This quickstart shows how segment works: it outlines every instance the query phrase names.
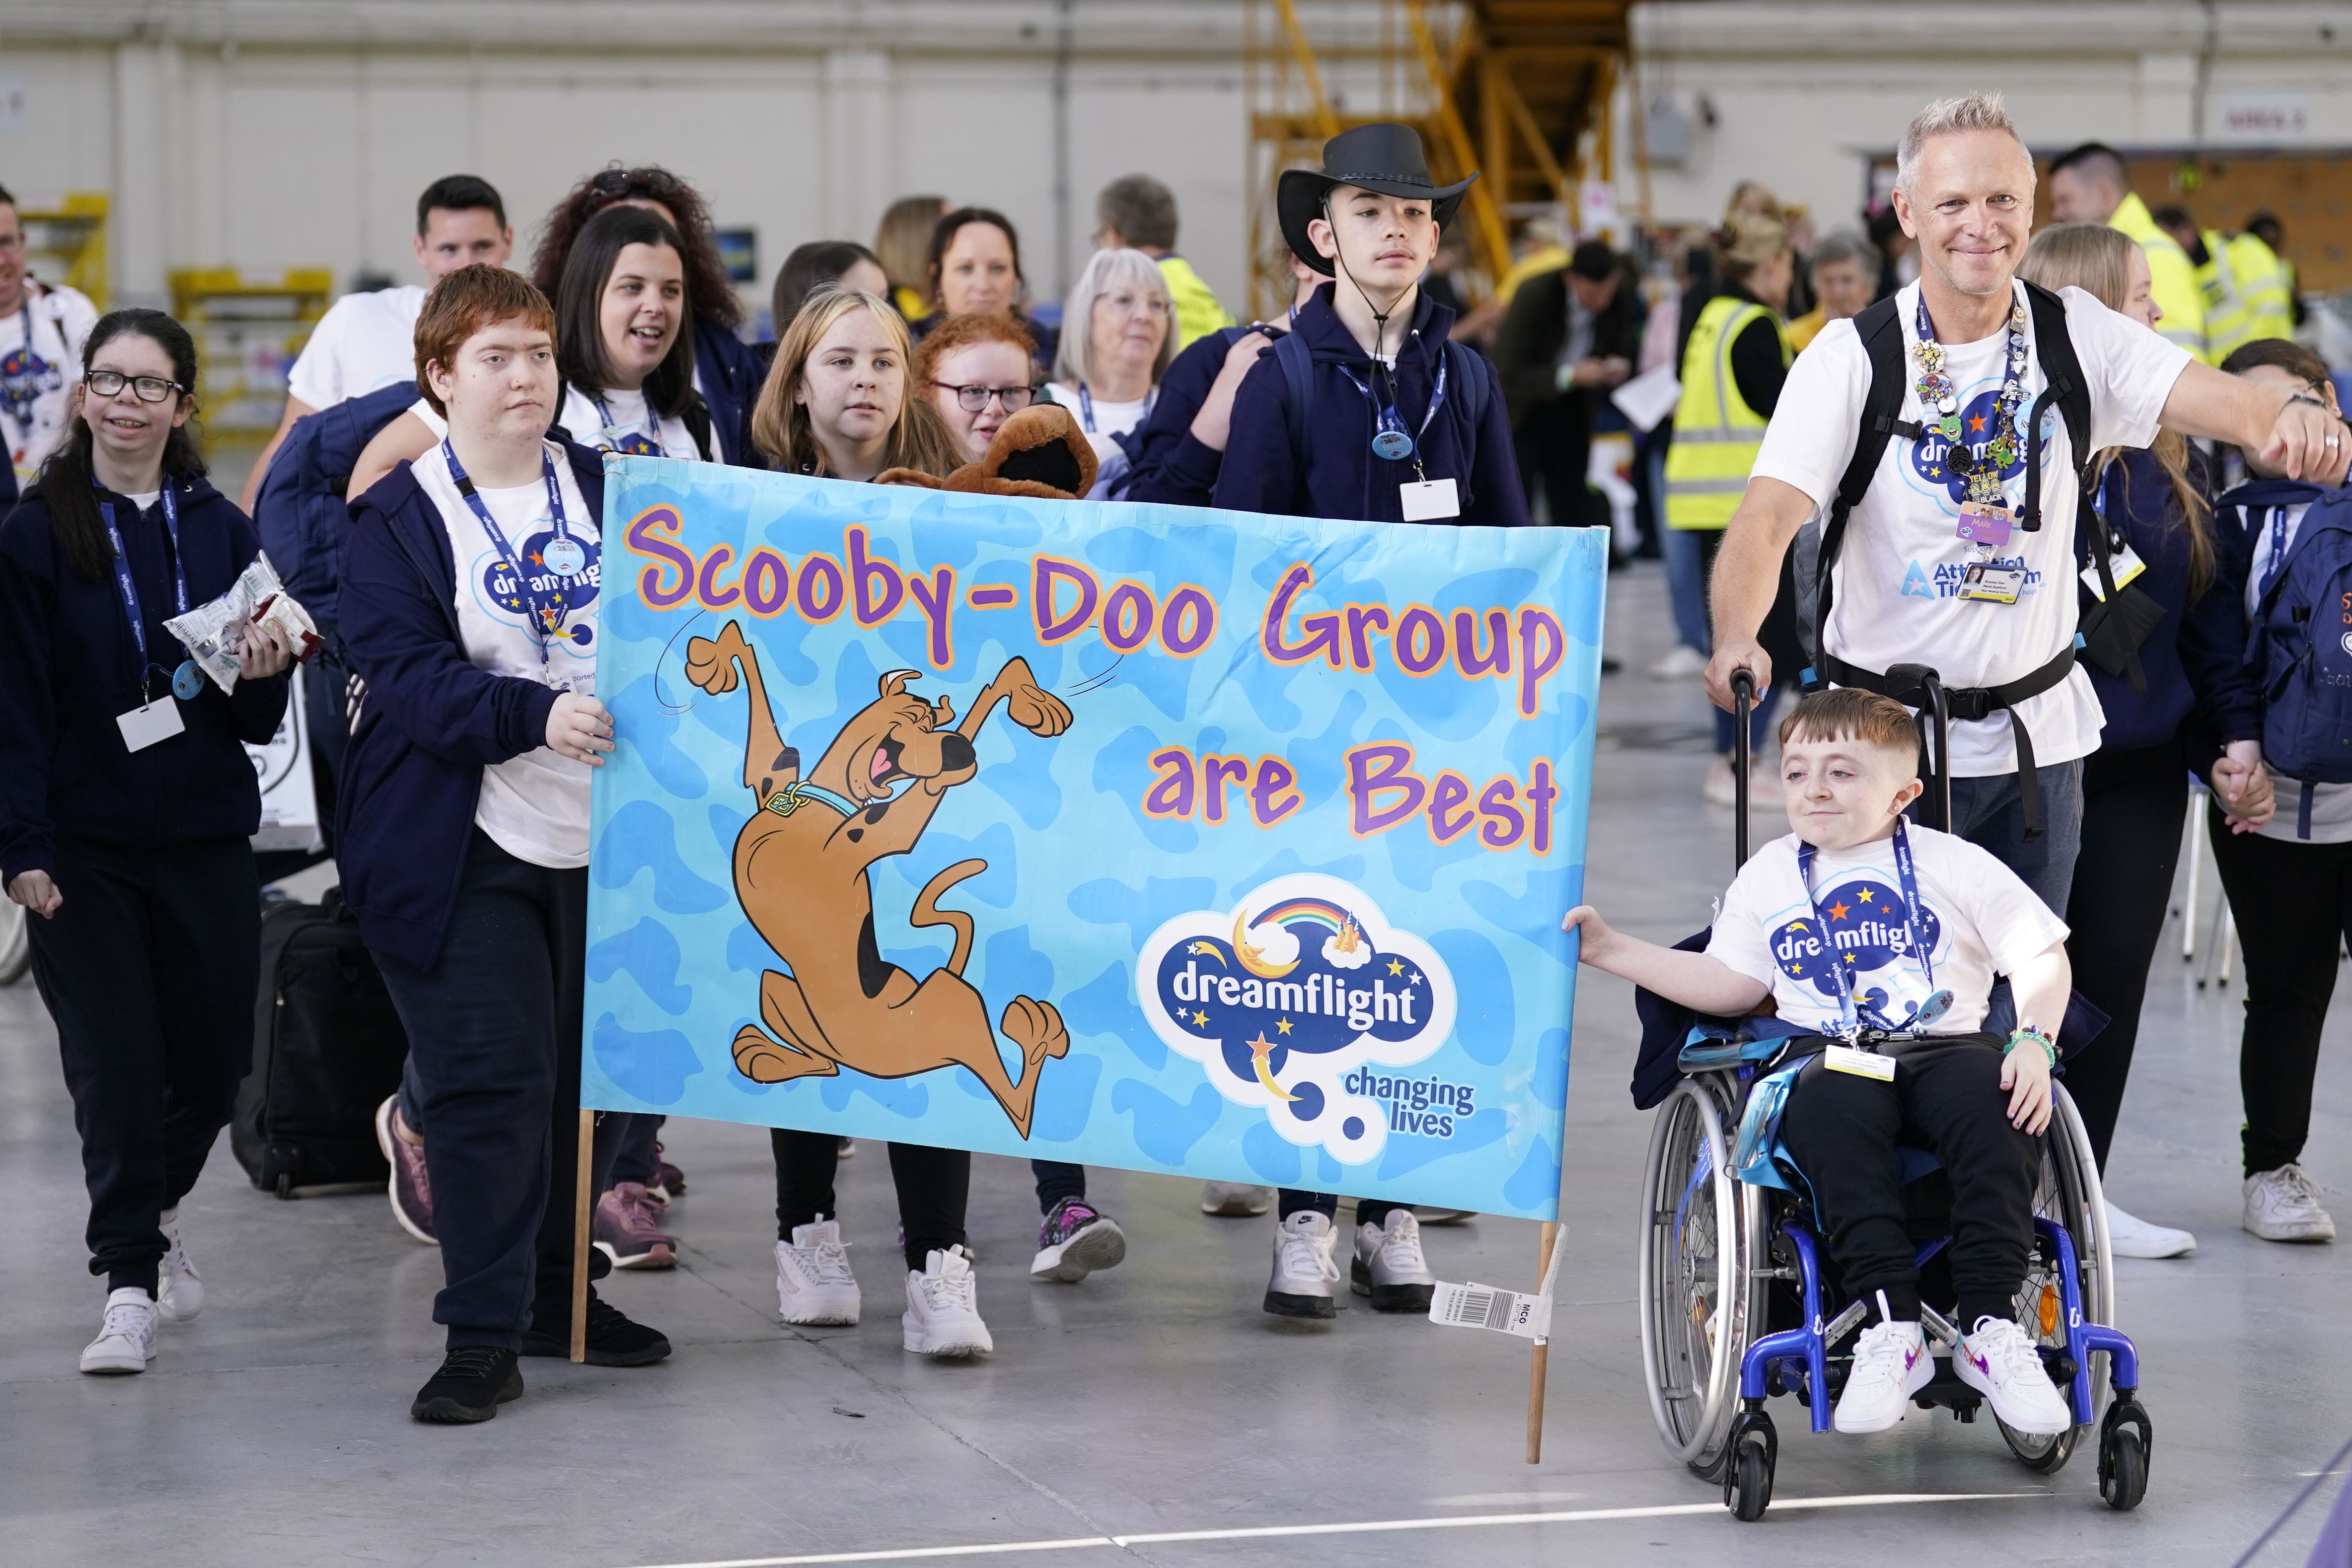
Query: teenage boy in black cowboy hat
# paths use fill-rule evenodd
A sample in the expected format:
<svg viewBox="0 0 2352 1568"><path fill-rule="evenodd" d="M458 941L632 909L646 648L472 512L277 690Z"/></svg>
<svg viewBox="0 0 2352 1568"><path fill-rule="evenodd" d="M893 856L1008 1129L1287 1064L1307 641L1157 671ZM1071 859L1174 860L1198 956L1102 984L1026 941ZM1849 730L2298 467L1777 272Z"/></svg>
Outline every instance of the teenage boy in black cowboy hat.
<svg viewBox="0 0 2352 1568"><path fill-rule="evenodd" d="M1419 284L1475 175L1449 187L1433 183L1417 133L1403 124L1382 122L1356 127L1326 142L1322 171L1287 170L1278 184L1277 209L1284 237L1302 262L1332 278L1298 311L1295 332L1251 370L1234 399L1231 437L1213 497L1219 507L1275 514L1376 521L1521 525L1528 521L1501 391L1491 366L1475 352L1448 341L1454 313L1425 297Z"/></svg>
<svg viewBox="0 0 2352 1568"><path fill-rule="evenodd" d="M1226 450L1213 497L1216 507L1273 514L1388 522L1518 525L1528 522L1499 383L1481 355L1447 340L1454 313L1423 296L1419 283L1471 180L1441 189L1429 179L1418 134L1402 124L1374 123L1346 131L1325 145L1323 171L1286 171L1277 187L1283 234L1299 260L1334 281L1321 285L1296 313L1293 329L1250 368L1234 396ZM1265 1311L1282 1316L1330 1318L1338 1280L1335 1195L1283 1189ZM1410 1206L1363 1199L1357 1207L1350 1286L1378 1312L1426 1312L1434 1289Z"/></svg>

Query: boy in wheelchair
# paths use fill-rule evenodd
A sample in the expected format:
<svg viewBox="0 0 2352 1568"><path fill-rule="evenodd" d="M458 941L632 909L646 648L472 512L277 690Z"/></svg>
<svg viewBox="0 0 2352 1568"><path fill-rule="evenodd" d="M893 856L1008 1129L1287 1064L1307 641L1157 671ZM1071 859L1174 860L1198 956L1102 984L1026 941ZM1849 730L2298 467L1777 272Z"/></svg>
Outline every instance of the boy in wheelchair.
<svg viewBox="0 0 2352 1568"><path fill-rule="evenodd" d="M1935 1372L1920 1321L1919 1275L1905 1222L1897 1145L1920 1145L1938 1157L1952 1185L1950 1266L1962 1330L1952 1368L2015 1431L2041 1435L2065 1432L2074 1417L2013 1312L2031 1254L2042 1135L2052 1116L2054 1038L2071 991L2064 926L2018 876L1988 852L1958 837L1909 824L1900 814L1920 795L1917 730L1909 711L1885 695L1843 687L1805 696L1780 728L1782 789L1792 833L1761 847L1729 886L1704 953L1671 949L1613 931L1589 904L1570 912L1563 928L1581 931L1581 960L1708 1016L1736 1018L1764 1010L1819 1037L1782 1113L1781 1141L1810 1185L1828 1249L1850 1291L1871 1310L1833 1417L1837 1431L1866 1434L1892 1427ZM1996 974L2008 976L2019 1024L2007 1040L1981 1030Z"/></svg>

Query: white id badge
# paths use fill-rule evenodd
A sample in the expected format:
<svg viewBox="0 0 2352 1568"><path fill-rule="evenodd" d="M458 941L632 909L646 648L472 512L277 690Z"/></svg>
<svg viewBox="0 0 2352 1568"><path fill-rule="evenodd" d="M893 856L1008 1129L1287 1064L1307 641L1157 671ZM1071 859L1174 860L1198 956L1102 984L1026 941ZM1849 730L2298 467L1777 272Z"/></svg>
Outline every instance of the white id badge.
<svg viewBox="0 0 2352 1568"><path fill-rule="evenodd" d="M1879 1053L1844 1045L1831 1043L1824 1053L1823 1063L1825 1069L1874 1079L1884 1082L1892 1082L1895 1075L1896 1062L1895 1059Z"/></svg>
<svg viewBox="0 0 2352 1568"><path fill-rule="evenodd" d="M1960 599L2011 605L2018 601L2026 581L2026 570L2021 567L2005 568L1979 561L1971 563L1965 569L1958 594Z"/></svg>
<svg viewBox="0 0 2352 1568"><path fill-rule="evenodd" d="M2110 556L2110 570L2118 591L2146 570L2146 564L2127 544L2123 549ZM2096 600L2105 600L2095 561L2081 572L2082 580Z"/></svg>
<svg viewBox="0 0 2352 1568"><path fill-rule="evenodd" d="M167 697L124 713L117 717L128 751L135 752L183 733L184 728L176 700Z"/></svg>
<svg viewBox="0 0 2352 1568"><path fill-rule="evenodd" d="M1455 481L1452 477L1430 481L1405 483L1400 486L1402 519L1406 521L1423 521L1452 518L1460 515Z"/></svg>

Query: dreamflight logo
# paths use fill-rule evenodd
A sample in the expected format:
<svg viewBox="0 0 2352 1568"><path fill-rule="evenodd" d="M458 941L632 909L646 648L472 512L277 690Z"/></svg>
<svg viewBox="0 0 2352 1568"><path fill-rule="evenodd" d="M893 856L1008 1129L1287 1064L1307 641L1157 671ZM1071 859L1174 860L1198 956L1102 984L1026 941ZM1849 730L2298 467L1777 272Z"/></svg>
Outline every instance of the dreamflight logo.
<svg viewBox="0 0 2352 1568"><path fill-rule="evenodd" d="M1416 1063L1432 1054L1452 1032L1456 1006L1454 983L1440 956L1419 936L1394 927L1360 889L1329 876L1302 873L1265 883L1231 910L1190 912L1165 922L1145 943L1138 966L1139 1002L1156 1035L1197 1062L1228 1101L1265 1110L1271 1125L1291 1144L1323 1146L1344 1164L1360 1164L1377 1157L1391 1130L1450 1137L1451 1123L1430 1113L1431 1091L1374 1070ZM1408 1128L1391 1107L1413 1110Z"/></svg>

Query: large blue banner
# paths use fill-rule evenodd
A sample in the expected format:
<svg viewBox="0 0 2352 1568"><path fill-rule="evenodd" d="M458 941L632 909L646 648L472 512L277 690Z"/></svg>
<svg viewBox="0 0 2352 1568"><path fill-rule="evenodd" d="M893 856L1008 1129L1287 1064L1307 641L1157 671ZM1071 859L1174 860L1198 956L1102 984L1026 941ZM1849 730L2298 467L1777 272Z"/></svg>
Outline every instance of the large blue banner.
<svg viewBox="0 0 2352 1568"><path fill-rule="evenodd" d="M1360 525L1149 506L1041 501L866 486L636 457L613 463L604 508L598 688L616 717L617 748L595 780L583 1103L1549 1218L1557 1209L1575 966L1559 921L1581 891L1606 559L1604 531Z"/></svg>

